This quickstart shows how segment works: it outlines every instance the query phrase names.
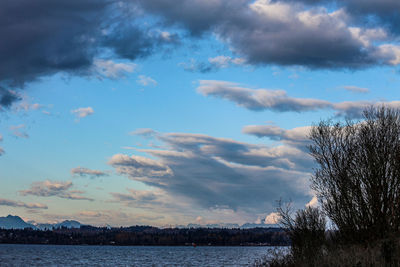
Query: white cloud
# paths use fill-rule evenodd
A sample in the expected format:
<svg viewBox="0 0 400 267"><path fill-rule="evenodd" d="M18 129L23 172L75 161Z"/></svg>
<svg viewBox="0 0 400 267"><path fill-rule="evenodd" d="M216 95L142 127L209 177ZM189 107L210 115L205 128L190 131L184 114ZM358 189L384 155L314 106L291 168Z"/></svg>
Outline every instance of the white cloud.
<svg viewBox="0 0 400 267"><path fill-rule="evenodd" d="M218 68L226 68L230 66L232 64L237 65L241 65L245 63L245 59L241 58L234 58L227 56L226 56L220 55L222 56L217 56L213 58L208 58L209 63L213 65Z"/></svg>
<svg viewBox="0 0 400 267"><path fill-rule="evenodd" d="M102 78L117 79L126 77L126 75L133 72L137 69L137 65L133 63L117 63L111 60L96 59L93 63L93 67L92 71L97 78Z"/></svg>
<svg viewBox="0 0 400 267"><path fill-rule="evenodd" d="M143 86L156 86L158 85L157 80L156 82L153 78L143 75L139 75L138 78L137 83Z"/></svg>
<svg viewBox="0 0 400 267"><path fill-rule="evenodd" d="M266 216L266 217L264 221L265 224L278 224L281 218L281 217L278 212L273 212Z"/></svg>
<svg viewBox="0 0 400 267"><path fill-rule="evenodd" d="M318 205L318 198L316 196L312 196L314 197L306 204L306 207L317 207Z"/></svg>
<svg viewBox="0 0 400 267"><path fill-rule="evenodd" d="M75 115L78 118L76 119L84 118L90 115L94 114L94 111L92 107L85 107L87 108L82 107L80 108L76 108L78 109L71 110L71 113Z"/></svg>
<svg viewBox="0 0 400 267"><path fill-rule="evenodd" d="M351 92L358 93L368 93L370 90L367 88L360 87L356 86L349 85L347 86L343 86L343 90L344 89Z"/></svg>

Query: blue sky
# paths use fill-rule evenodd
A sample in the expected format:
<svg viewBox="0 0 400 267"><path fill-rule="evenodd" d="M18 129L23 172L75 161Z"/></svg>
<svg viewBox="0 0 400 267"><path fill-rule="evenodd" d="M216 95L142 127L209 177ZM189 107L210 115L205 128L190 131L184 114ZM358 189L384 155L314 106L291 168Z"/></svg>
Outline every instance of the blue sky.
<svg viewBox="0 0 400 267"><path fill-rule="evenodd" d="M243 223L264 220L273 222L277 199L292 200L297 208L303 207L314 198L308 180L315 165L305 149L308 127L323 119L359 118L364 107L383 104L398 108L400 51L398 21L394 13L400 10L398 1L312 1L226 0L70 1L6 1L0 3L0 8L9 19L0 19L0 34L10 36L0 47L0 58L5 64L0 70L0 216L15 214L37 222L51 222L74 218L84 223L122 225L149 224L157 226L196 223Z"/></svg>

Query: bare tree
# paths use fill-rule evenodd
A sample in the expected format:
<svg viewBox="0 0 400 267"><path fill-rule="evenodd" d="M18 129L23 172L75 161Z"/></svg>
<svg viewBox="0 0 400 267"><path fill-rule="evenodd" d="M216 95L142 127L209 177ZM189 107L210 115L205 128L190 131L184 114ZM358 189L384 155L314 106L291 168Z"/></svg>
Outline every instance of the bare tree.
<svg viewBox="0 0 400 267"><path fill-rule="evenodd" d="M371 107L363 112L363 120L356 122L348 120L344 123L328 121L323 121L313 128L310 135L312 143L309 147L311 154L319 165L312 178L312 187L317 193L320 202L325 213L336 225L341 235L354 240L364 240L385 237L394 232L400 231L400 114L399 110L383 107L375 108Z"/></svg>
<svg viewBox="0 0 400 267"><path fill-rule="evenodd" d="M291 207L291 203L287 203L284 207L280 201L279 203L278 212L281 218L280 221L283 227L287 232L291 240L291 248L292 260L297 263L308 263L308 266L314 266L321 254L325 241L326 222L325 217L322 213L319 208L309 206L296 212L294 216Z"/></svg>

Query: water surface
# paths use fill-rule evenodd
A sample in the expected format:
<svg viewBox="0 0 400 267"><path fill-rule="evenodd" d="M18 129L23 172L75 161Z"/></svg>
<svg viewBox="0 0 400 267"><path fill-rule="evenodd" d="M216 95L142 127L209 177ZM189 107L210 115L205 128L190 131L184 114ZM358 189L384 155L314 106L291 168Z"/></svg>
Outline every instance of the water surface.
<svg viewBox="0 0 400 267"><path fill-rule="evenodd" d="M0 266L200 266L204 267L209 266L249 266L253 265L255 261L268 255L269 247L189 247L145 247L133 246L128 247L112 246L74 246L52 245L14 245L0 244Z"/></svg>

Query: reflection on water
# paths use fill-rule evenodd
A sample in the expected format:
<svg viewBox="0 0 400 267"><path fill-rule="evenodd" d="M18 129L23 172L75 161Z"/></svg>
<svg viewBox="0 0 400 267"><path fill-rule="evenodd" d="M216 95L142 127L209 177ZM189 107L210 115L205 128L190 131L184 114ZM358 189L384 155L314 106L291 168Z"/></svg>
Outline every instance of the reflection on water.
<svg viewBox="0 0 400 267"><path fill-rule="evenodd" d="M0 266L247 266L251 265L258 259L265 257L268 253L269 248L265 247L161 247L127 247L105 246L70 246L38 245L0 245Z"/></svg>

